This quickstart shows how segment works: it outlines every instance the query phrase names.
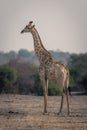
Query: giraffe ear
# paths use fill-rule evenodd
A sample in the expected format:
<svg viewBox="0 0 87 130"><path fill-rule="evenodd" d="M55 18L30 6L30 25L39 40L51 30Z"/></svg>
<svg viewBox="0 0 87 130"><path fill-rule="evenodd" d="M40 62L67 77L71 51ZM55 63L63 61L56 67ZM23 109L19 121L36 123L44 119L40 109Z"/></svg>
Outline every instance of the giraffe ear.
<svg viewBox="0 0 87 130"><path fill-rule="evenodd" d="M34 21L30 21L29 24L31 25L33 22Z"/></svg>

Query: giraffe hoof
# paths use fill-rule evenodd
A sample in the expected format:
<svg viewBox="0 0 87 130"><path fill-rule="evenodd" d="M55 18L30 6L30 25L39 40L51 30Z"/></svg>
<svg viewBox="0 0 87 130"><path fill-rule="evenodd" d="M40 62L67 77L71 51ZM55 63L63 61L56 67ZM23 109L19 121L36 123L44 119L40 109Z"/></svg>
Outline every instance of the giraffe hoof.
<svg viewBox="0 0 87 130"><path fill-rule="evenodd" d="M47 112L43 112L43 115L49 115L49 113Z"/></svg>
<svg viewBox="0 0 87 130"><path fill-rule="evenodd" d="M67 113L67 116L70 116L70 113Z"/></svg>
<svg viewBox="0 0 87 130"><path fill-rule="evenodd" d="M61 115L61 112L58 112L57 115Z"/></svg>

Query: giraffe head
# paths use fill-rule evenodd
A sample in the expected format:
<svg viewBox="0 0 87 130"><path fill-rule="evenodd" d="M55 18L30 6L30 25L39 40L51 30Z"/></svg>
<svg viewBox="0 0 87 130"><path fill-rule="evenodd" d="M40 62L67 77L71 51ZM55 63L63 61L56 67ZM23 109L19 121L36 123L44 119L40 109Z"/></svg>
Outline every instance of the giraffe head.
<svg viewBox="0 0 87 130"><path fill-rule="evenodd" d="M20 32L23 33L31 32L35 25L32 25L33 21L30 21L28 25L24 26L26 27Z"/></svg>

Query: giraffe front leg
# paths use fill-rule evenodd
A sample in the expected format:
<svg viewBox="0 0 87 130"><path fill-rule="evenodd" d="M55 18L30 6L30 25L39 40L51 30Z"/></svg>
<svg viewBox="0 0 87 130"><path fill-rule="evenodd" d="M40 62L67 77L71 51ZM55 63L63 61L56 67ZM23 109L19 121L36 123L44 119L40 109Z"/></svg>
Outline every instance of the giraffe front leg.
<svg viewBox="0 0 87 130"><path fill-rule="evenodd" d="M47 112L47 107L48 95L48 81L46 80L44 80L43 84L43 88L44 100L44 114L48 113Z"/></svg>
<svg viewBox="0 0 87 130"><path fill-rule="evenodd" d="M44 90L44 114L47 113L47 105L48 97L47 92L48 91ZM46 89L45 87L44 89Z"/></svg>
<svg viewBox="0 0 87 130"><path fill-rule="evenodd" d="M41 65L39 69L40 78L42 85L43 89L44 101L44 114L48 113L47 112L47 108L48 94L48 79L46 77L45 70Z"/></svg>

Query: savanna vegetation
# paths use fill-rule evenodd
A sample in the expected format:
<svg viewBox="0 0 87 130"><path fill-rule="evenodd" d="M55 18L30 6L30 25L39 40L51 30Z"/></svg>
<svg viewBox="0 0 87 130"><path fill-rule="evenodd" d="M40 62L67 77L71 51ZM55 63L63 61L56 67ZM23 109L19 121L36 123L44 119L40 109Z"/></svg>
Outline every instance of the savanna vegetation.
<svg viewBox="0 0 87 130"><path fill-rule="evenodd" d="M43 95L42 85L41 84L38 72L38 67L39 63L33 51L31 52L27 51L29 50L22 49L17 52L11 51L7 53L1 52L0 53L0 92L11 93L26 94ZM54 51L50 51L55 58L59 61L68 66L70 71L70 85L73 89L73 86L79 90L85 90L83 91L87 92L87 53L83 54L71 54L62 52ZM49 95L60 95L60 90L55 81L50 81L49 83L49 87L48 91Z"/></svg>

